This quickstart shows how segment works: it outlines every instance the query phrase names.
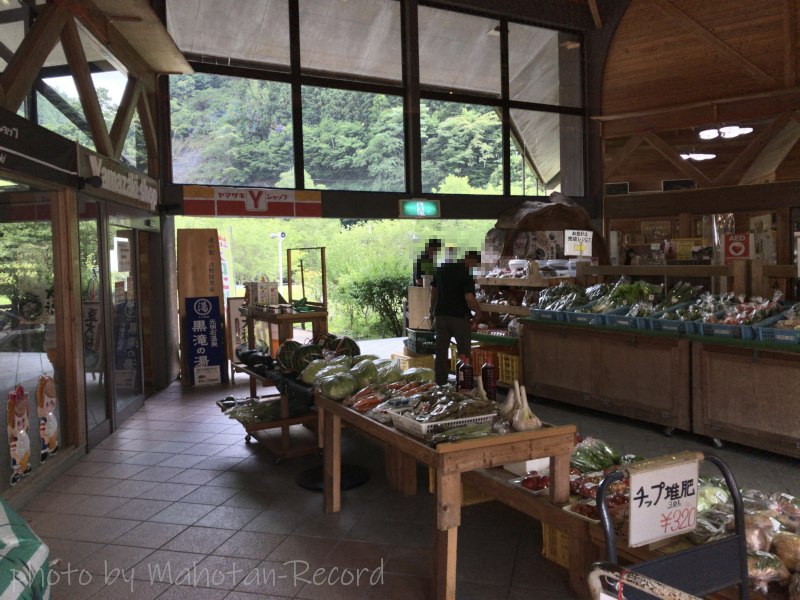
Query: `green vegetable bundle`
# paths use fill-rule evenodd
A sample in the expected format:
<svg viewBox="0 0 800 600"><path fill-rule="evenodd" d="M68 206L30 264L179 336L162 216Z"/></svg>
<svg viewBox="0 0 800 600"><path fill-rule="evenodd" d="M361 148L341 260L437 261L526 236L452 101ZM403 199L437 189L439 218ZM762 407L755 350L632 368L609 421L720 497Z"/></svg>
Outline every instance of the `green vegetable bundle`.
<svg viewBox="0 0 800 600"><path fill-rule="evenodd" d="M586 296L584 289L575 285L562 283L556 286L542 290L539 294L538 308L542 310L564 310L585 304L589 301Z"/></svg>
<svg viewBox="0 0 800 600"><path fill-rule="evenodd" d="M336 400L341 400L353 394L358 388L358 382L356 378L349 373L337 373L323 378L320 383L319 388L321 393L329 398Z"/></svg>
<svg viewBox="0 0 800 600"><path fill-rule="evenodd" d="M624 276L615 285L609 293L600 300L591 310L596 314L605 313L611 310L624 306L631 306L640 301L654 301L660 298L662 291L662 286L649 284L641 280L636 282L630 283L630 278Z"/></svg>
<svg viewBox="0 0 800 600"><path fill-rule="evenodd" d="M570 467L578 469L581 473L602 471L615 465L619 465L621 461L621 455L607 444L599 439L588 438L581 442L570 457Z"/></svg>
<svg viewBox="0 0 800 600"><path fill-rule="evenodd" d="M245 425L255 425L279 420L282 418L281 413L280 398L243 405L237 406L224 412L225 415L232 419L236 420ZM289 416L294 417L302 414L306 412L308 408L308 403L304 400L300 399L294 400L289 399Z"/></svg>
<svg viewBox="0 0 800 600"><path fill-rule="evenodd" d="M403 371L402 378L407 382L421 382L426 383L435 381L435 374L433 369L421 367L415 367Z"/></svg>
<svg viewBox="0 0 800 600"><path fill-rule="evenodd" d="M373 361L367 360L363 360L358 363L351 369L350 373L355 376L359 384L358 389L362 389L367 386L376 381L378 377L378 370Z"/></svg>

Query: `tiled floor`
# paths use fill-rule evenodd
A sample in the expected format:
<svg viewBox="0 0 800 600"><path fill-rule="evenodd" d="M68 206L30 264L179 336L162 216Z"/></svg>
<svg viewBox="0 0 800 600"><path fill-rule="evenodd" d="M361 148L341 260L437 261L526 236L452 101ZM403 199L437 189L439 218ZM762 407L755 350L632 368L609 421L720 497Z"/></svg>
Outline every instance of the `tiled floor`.
<svg viewBox="0 0 800 600"><path fill-rule="evenodd" d="M412 600L425 597L429 586L434 510L425 470L420 469L420 492L415 499L405 499L387 489L381 448L361 437L346 434L343 440L344 461L366 466L373 474L370 483L344 494L341 514L324 515L321 494L304 490L294 483L298 473L321 462L317 455L278 463L257 444L245 445L241 426L222 416L214 403L224 392L220 388L188 390L176 383L147 401L145 407L21 512L50 548L54 564L55 598L103 600L253 600L260 598ZM558 600L567 599L565 570L541 558L542 533L538 522L494 502L463 509L458 549L458 599L463 600ZM669 439L656 427L542 401L532 406L540 417L552 423L576 423L584 434L593 434L626 451L652 456L683 449L710 449L705 440L680 433ZM730 463L742 486L800 493L798 461L741 448L727 448L716 451ZM339 577L345 570L355 575L361 570L360 584L343 585ZM383 564L383 583L371 585L367 578Z"/></svg>

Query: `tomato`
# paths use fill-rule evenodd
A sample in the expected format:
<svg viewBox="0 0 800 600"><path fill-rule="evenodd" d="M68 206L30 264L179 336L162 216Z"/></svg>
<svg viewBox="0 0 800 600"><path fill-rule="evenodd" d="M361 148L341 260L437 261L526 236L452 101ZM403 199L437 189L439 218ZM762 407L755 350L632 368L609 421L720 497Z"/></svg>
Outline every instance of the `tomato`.
<svg viewBox="0 0 800 600"><path fill-rule="evenodd" d="M548 489L550 486L550 477L548 476L541 476L539 480L540 489Z"/></svg>
<svg viewBox="0 0 800 600"><path fill-rule="evenodd" d="M540 488L540 479L537 475L536 477L527 477L521 481L521 485L524 487L533 491L538 491Z"/></svg>

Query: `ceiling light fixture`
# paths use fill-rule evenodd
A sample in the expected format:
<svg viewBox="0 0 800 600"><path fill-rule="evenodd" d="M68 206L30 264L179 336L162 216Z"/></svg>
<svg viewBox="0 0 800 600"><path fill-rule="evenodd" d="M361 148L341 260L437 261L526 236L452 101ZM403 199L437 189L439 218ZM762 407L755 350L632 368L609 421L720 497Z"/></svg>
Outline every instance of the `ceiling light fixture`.
<svg viewBox="0 0 800 600"><path fill-rule="evenodd" d="M749 127L728 126L717 129L709 129L701 131L700 130L699 137L704 140L711 140L721 136L726 139L731 139L739 136L748 134L753 132L753 128Z"/></svg>
<svg viewBox="0 0 800 600"><path fill-rule="evenodd" d="M716 154L706 154L693 153L689 154L681 154L681 158L685 160L689 160L700 161L708 160L716 158Z"/></svg>
<svg viewBox="0 0 800 600"><path fill-rule="evenodd" d="M704 140L710 140L719 137L719 131L716 129L709 129L700 132L699 137Z"/></svg>

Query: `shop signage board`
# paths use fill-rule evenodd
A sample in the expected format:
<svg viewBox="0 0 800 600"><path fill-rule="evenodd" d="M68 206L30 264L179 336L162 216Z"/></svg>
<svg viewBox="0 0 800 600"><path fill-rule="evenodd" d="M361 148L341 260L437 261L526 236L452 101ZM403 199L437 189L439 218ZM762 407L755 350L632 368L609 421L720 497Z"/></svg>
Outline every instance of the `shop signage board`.
<svg viewBox="0 0 800 600"><path fill-rule="evenodd" d="M239 216L274 218L289 218L322 217L320 191L255 188L240 188L185 185L183 191L184 216L218 216L222 217Z"/></svg>
<svg viewBox="0 0 800 600"><path fill-rule="evenodd" d="M592 244L593 232L582 230L565 230L565 256L581 256L586 255L591 256L592 252Z"/></svg>
<svg viewBox="0 0 800 600"><path fill-rule="evenodd" d="M732 265L734 260L741 259L753 259L755 254L755 246L753 242L753 235L749 233L744 234L727 234L723 235L723 252L726 265Z"/></svg>
<svg viewBox="0 0 800 600"><path fill-rule="evenodd" d="M194 297L185 299L185 336L188 356L187 361L191 385L208 385L228 382L223 321L220 306L219 297L214 296Z"/></svg>
<svg viewBox="0 0 800 600"><path fill-rule="evenodd" d="M97 176L102 179L102 186L98 188L88 185L86 189L90 194L153 212L157 211L160 189L157 181L118 162L79 146L78 151L78 174L82 177L92 177Z"/></svg>
<svg viewBox="0 0 800 600"><path fill-rule="evenodd" d="M77 186L77 147L75 143L32 122L4 108L0 108L0 168L73 188Z"/></svg>
<svg viewBox="0 0 800 600"><path fill-rule="evenodd" d="M131 272L131 253L130 242L129 240L115 239L117 254L117 263L119 272Z"/></svg>
<svg viewBox="0 0 800 600"><path fill-rule="evenodd" d="M235 359L235 351L238 346L247 342L247 337L246 318L241 315L240 309L245 306L245 297L235 298L228 297L227 302L228 345L228 354L233 362Z"/></svg>
<svg viewBox="0 0 800 600"><path fill-rule="evenodd" d="M222 283L224 299L228 299L231 294L233 274L233 264L232 249L226 237L222 235L218 235L219 241Z"/></svg>
<svg viewBox="0 0 800 600"><path fill-rule="evenodd" d="M418 199L409 199L407 200L399 200L399 216L402 218L414 218L418 219L431 218L440 218L440 203L438 200Z"/></svg>
<svg viewBox="0 0 800 600"><path fill-rule="evenodd" d="M103 335L101 326L102 320L102 307L100 301L84 301L82 304L82 318L83 330L84 350L95 352L100 352Z"/></svg>
<svg viewBox="0 0 800 600"><path fill-rule="evenodd" d="M628 546L632 548L649 544L668 538L687 533L695 529L697 516L697 499L699 460L694 452L684 452L678 454L645 461L627 466L630 479L630 506Z"/></svg>

